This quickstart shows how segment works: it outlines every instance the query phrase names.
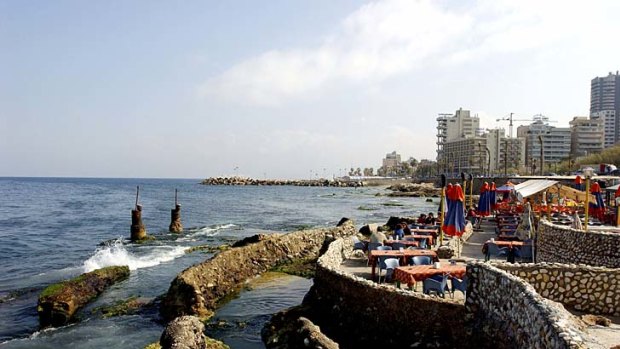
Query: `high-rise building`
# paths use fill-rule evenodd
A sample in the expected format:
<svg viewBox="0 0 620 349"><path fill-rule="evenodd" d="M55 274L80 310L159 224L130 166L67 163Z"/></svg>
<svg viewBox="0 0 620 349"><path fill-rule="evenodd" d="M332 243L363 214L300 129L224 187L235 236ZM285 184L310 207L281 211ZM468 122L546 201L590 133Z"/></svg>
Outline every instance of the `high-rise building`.
<svg viewBox="0 0 620 349"><path fill-rule="evenodd" d="M550 172L551 166L569 158L571 147L571 129L554 127L545 122L538 120L526 126L519 126L517 130L517 136L525 138L526 150L526 159L525 157L526 166L530 167L534 173L539 172L541 168L541 162L545 163L543 172Z"/></svg>
<svg viewBox="0 0 620 349"><path fill-rule="evenodd" d="M608 147L620 141L620 107L620 75L618 70L615 75L611 71L607 77L597 77L591 80L591 90L590 117L595 118L602 119L604 124L605 143L604 146Z"/></svg>
<svg viewBox="0 0 620 349"><path fill-rule="evenodd" d="M401 158L400 154L396 153L396 151L391 152L393 153L388 153L382 162L382 166L384 173L388 176L392 176L397 174L401 166Z"/></svg>
<svg viewBox="0 0 620 349"><path fill-rule="evenodd" d="M459 108L454 115L450 114L439 114L437 121L437 160L440 164L444 159L444 144L447 142L463 139L472 138L478 136L477 131L479 128L479 118L476 116L471 116L470 111Z"/></svg>
<svg viewBox="0 0 620 349"><path fill-rule="evenodd" d="M571 155L573 158L603 151L604 139L604 119L583 117L574 117L572 121L569 122L571 130Z"/></svg>

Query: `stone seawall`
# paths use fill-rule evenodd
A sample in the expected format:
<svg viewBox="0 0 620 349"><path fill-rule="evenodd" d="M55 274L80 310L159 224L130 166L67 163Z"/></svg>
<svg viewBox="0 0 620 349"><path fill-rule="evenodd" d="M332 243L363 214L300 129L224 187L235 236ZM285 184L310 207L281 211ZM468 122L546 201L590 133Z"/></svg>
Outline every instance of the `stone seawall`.
<svg viewBox="0 0 620 349"><path fill-rule="evenodd" d="M466 302L467 313L465 318L470 332L470 338L476 342L485 343L491 342L493 348L599 348L596 343L580 330L579 326L574 317L564 309L562 305L548 300L540 296L532 286L523 280L491 265L479 262L468 264L467 273L469 279L468 296Z"/></svg>
<svg viewBox="0 0 620 349"><path fill-rule="evenodd" d="M440 347L451 348L462 347L465 340L464 325L464 306L457 301L427 296L423 294L398 289L354 276L341 270L340 265L352 252L352 242L345 238L332 242L326 252L318 260L314 285L304 301L316 315L311 319L320 325L324 333L344 347L376 345L383 348L422 347Z"/></svg>
<svg viewBox="0 0 620 349"><path fill-rule="evenodd" d="M323 187L355 187L366 186L366 182L361 181L345 180L312 179L308 180L297 180L257 179L241 177L211 177L202 181L201 184L206 185L216 185L239 186L300 186Z"/></svg>
<svg viewBox="0 0 620 349"><path fill-rule="evenodd" d="M270 236L263 240L243 247L229 249L204 262L193 266L180 273L172 282L167 294L162 303L161 311L163 316L169 320L182 315L195 315L203 319L209 318L220 300L235 291L247 280L257 276L280 263L289 262L298 258L316 258L326 236L331 235L336 237L355 234L355 228L352 222L348 221L341 226L332 228L305 230L282 235Z"/></svg>
<svg viewBox="0 0 620 349"><path fill-rule="evenodd" d="M502 263L495 266L498 268L504 270L525 280L542 296L578 310L595 314L604 314L616 316L620 316L620 269L613 269L601 267L594 267L579 265L549 264L545 263L537 264L512 264Z"/></svg>
<svg viewBox="0 0 620 349"><path fill-rule="evenodd" d="M554 225L543 219L539 225L539 230L536 245L536 258L537 262L544 262L570 264L582 264L612 268L620 268L620 233L594 232L586 232L563 226Z"/></svg>

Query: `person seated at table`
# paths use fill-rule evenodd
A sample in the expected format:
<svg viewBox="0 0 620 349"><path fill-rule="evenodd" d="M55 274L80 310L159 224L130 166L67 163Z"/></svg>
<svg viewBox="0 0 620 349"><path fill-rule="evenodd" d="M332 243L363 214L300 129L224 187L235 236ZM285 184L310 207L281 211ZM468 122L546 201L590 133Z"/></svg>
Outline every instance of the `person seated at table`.
<svg viewBox="0 0 620 349"><path fill-rule="evenodd" d="M377 230L377 231L372 232L370 236L370 243L384 243L388 240L385 234L381 231Z"/></svg>
<svg viewBox="0 0 620 349"><path fill-rule="evenodd" d="M411 230L409 226L406 222L402 222L400 223L403 228L404 234L405 236L410 235L412 234Z"/></svg>
<svg viewBox="0 0 620 349"><path fill-rule="evenodd" d="M418 224L425 224L426 220L426 214L422 213L418 218L417 221Z"/></svg>
<svg viewBox="0 0 620 349"><path fill-rule="evenodd" d="M399 240L403 239L404 235L404 231L403 227L401 223L400 223L395 226L394 234L393 232L393 237L395 240Z"/></svg>
<svg viewBox="0 0 620 349"><path fill-rule="evenodd" d="M466 217L467 220L471 222L472 225L474 225L477 223L478 217L475 207L472 206L468 211Z"/></svg>
<svg viewBox="0 0 620 349"><path fill-rule="evenodd" d="M435 225L436 221L436 218L434 217L432 212L430 213L429 213L425 220L425 224L430 225Z"/></svg>

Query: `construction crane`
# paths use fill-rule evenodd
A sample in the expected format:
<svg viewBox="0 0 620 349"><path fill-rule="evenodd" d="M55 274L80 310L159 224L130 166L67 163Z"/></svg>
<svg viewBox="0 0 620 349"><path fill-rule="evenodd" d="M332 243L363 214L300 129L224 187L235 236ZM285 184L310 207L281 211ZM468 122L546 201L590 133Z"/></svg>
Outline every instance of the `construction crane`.
<svg viewBox="0 0 620 349"><path fill-rule="evenodd" d="M513 114L512 111L509 115L502 118L496 119L497 122L502 121L509 121L509 137L512 138L513 136L513 121L530 121L535 122L539 121L543 123L555 122L557 121L550 121L549 118L541 114L537 114L535 115L530 119L513 119L514 112Z"/></svg>

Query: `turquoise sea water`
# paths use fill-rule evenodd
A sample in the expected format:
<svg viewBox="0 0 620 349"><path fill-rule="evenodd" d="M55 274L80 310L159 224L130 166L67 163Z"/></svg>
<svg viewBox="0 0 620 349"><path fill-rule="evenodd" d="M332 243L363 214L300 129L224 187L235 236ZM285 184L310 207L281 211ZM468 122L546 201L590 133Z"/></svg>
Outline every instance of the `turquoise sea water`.
<svg viewBox="0 0 620 349"><path fill-rule="evenodd" d="M134 296L150 300L166 292L171 281L178 272L211 256L203 252L185 253L187 247L208 244L219 245L261 232L287 232L312 227L332 227L343 217L352 218L358 228L365 223L385 223L390 216L408 216L436 210L436 205L419 198L388 198L383 188L263 187L246 186L242 187L204 186L194 179L0 178L0 314L0 348L51 348L68 347L91 348L138 348L158 340L163 328L156 308L148 308L136 315L102 318L95 308ZM261 327L271 314L300 302L313 281L289 276L244 293L217 311L216 318L226 320L229 325L207 332L235 348L263 348L259 335ZM131 278L110 288L92 304L79 312L80 322L60 328L39 331L36 307L38 294L47 285L91 270L110 265L130 265ZM143 206L143 219L149 234L156 236L156 240L135 246L127 241L131 220L130 211L135 202L135 191L138 184L141 188L140 202ZM186 231L181 236L167 233L175 188L179 190L179 200L182 206L182 221Z"/></svg>

